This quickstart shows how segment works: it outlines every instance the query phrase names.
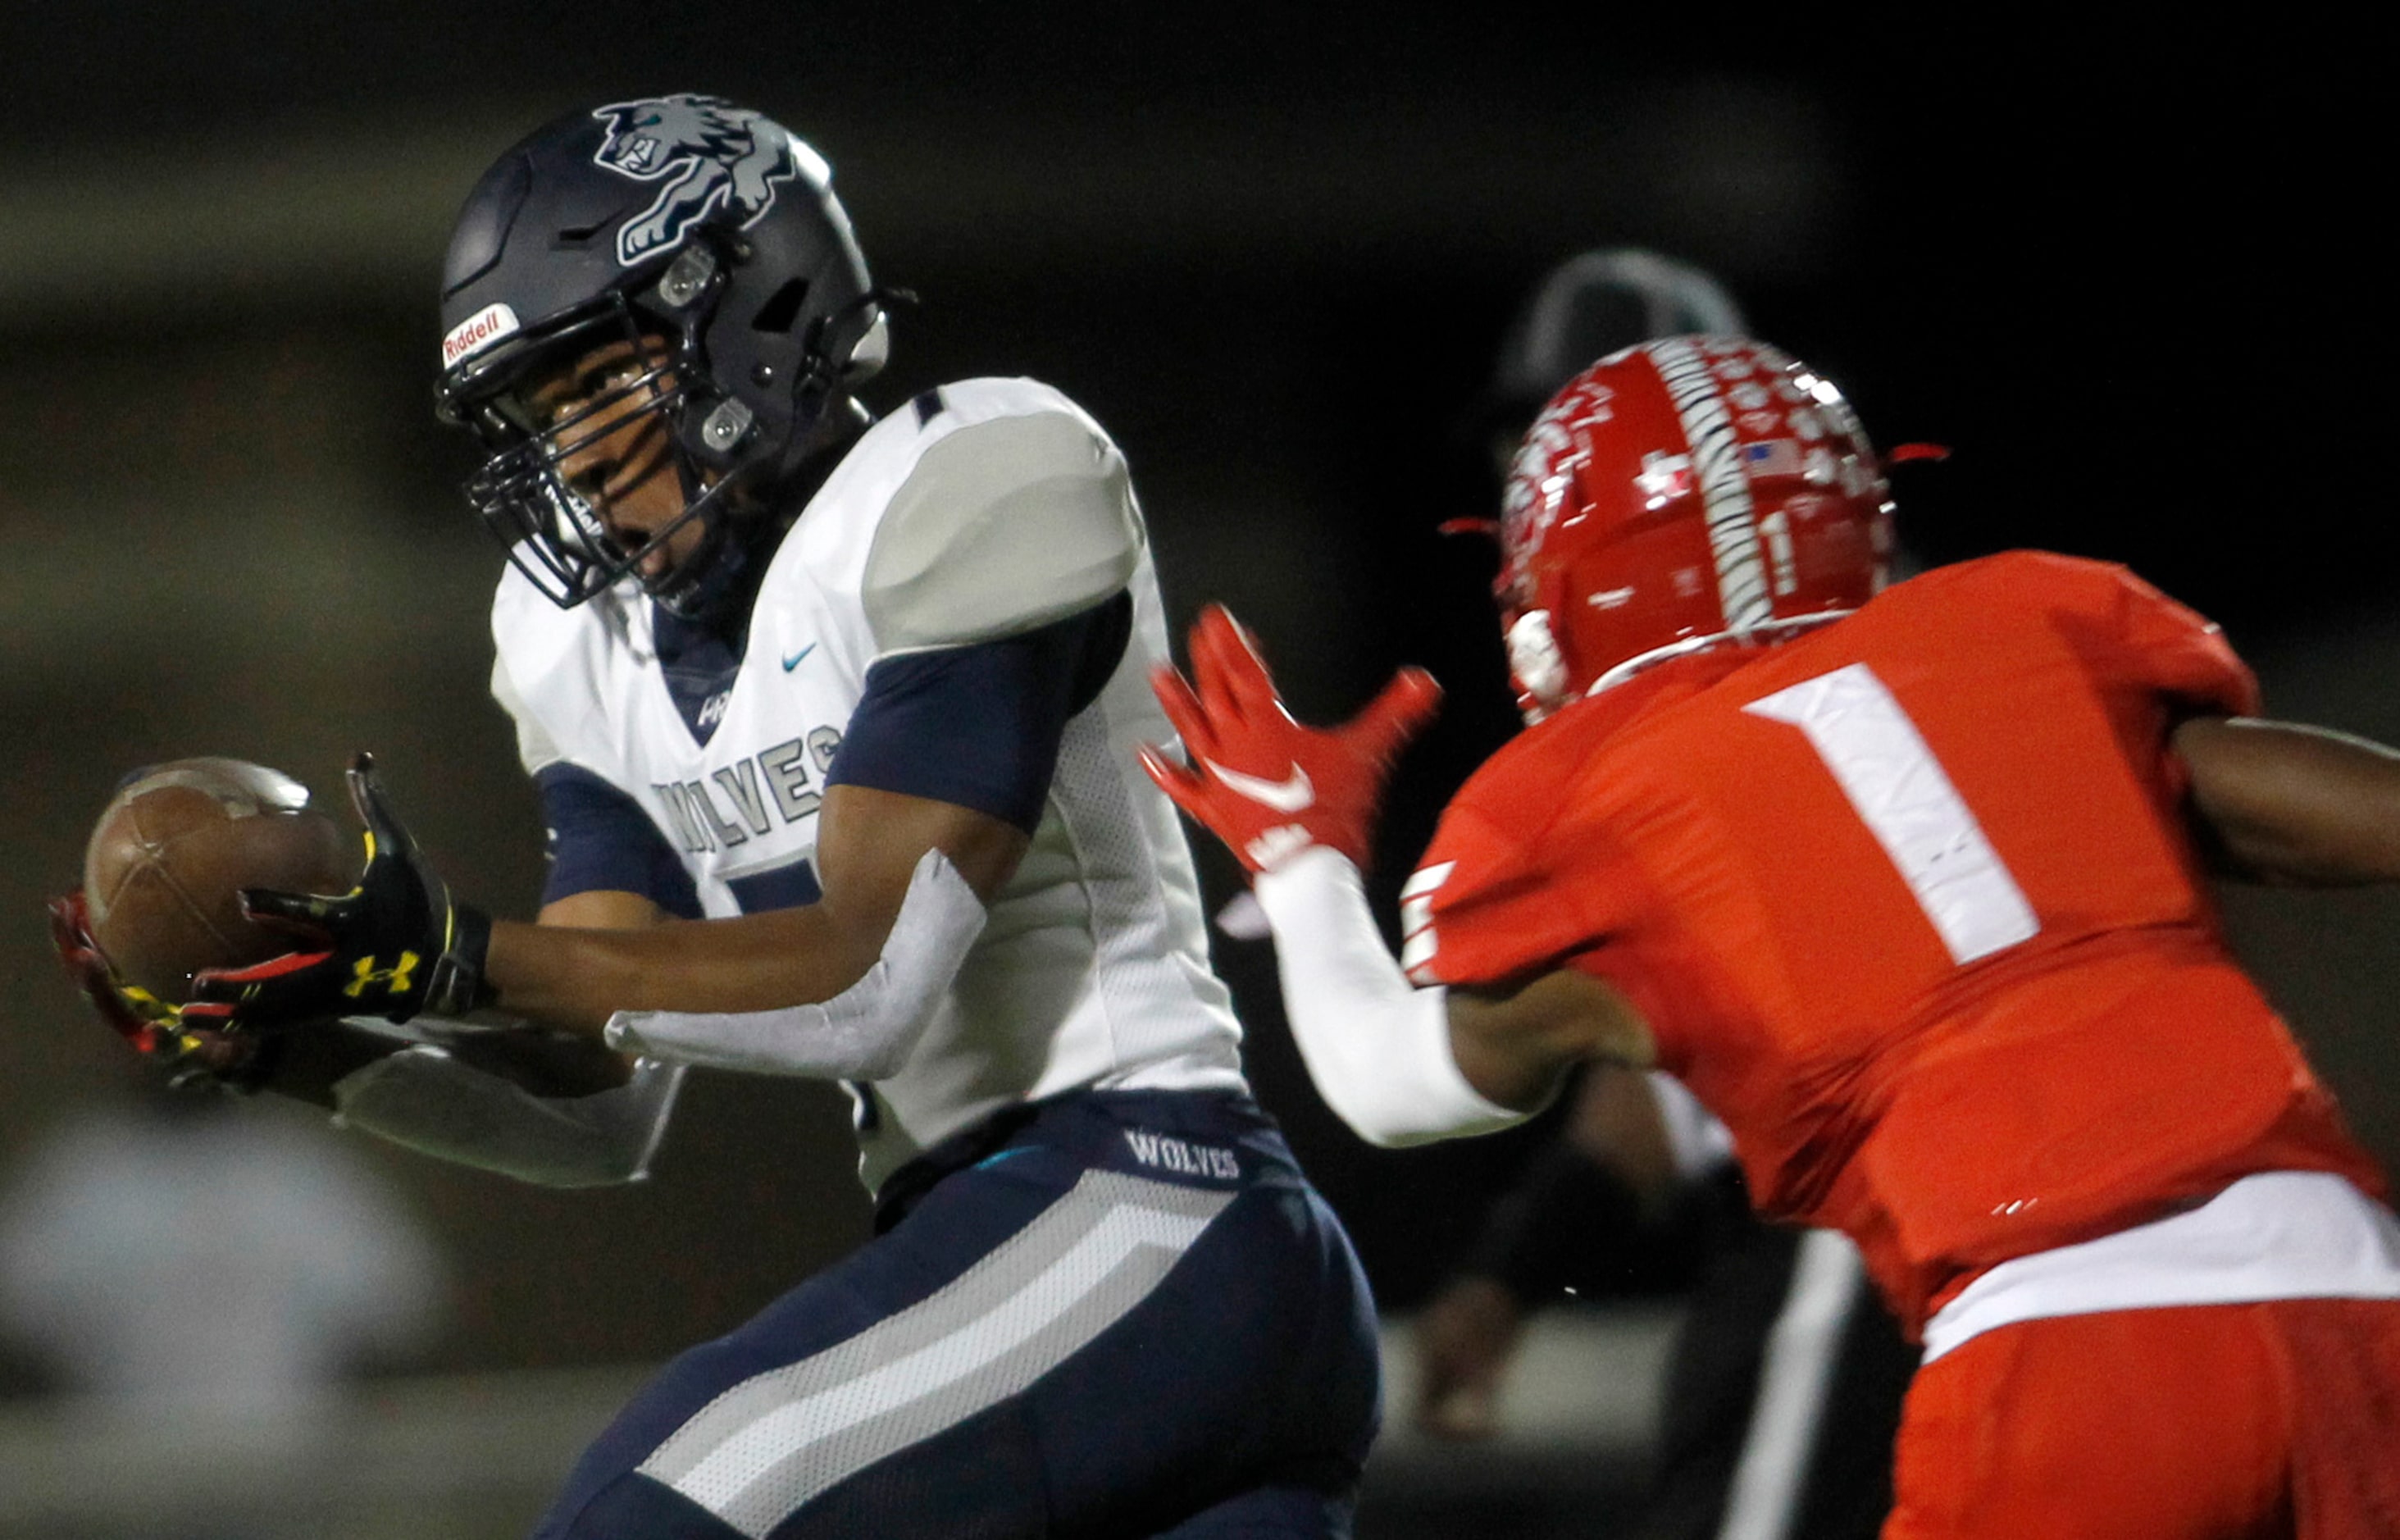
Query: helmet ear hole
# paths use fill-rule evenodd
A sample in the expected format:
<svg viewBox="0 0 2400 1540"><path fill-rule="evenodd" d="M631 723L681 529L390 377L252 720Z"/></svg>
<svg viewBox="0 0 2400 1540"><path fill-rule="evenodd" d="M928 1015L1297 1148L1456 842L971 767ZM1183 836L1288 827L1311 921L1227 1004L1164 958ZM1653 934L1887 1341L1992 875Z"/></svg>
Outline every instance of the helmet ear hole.
<svg viewBox="0 0 2400 1540"><path fill-rule="evenodd" d="M811 283L806 278L794 278L780 286L756 314L751 324L755 332L778 334L789 334L805 305Z"/></svg>

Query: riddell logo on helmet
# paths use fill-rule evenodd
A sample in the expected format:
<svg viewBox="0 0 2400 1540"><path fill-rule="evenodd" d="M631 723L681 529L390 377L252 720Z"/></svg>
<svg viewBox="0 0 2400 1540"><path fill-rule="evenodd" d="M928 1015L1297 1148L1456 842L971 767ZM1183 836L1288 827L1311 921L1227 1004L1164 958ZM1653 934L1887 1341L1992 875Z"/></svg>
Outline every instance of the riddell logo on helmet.
<svg viewBox="0 0 2400 1540"><path fill-rule="evenodd" d="M443 338L442 344L443 368L448 369L488 346L518 331L521 324L511 307L505 304L497 303L487 307L453 329Z"/></svg>

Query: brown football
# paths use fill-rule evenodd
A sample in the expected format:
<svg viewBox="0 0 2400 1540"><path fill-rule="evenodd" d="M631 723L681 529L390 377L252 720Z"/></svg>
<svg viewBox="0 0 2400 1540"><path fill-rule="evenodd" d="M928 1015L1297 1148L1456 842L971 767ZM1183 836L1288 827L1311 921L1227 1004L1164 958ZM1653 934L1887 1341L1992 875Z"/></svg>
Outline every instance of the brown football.
<svg viewBox="0 0 2400 1540"><path fill-rule="evenodd" d="M85 852L84 887L93 939L123 981L170 1002L186 1001L194 974L204 968L247 964L295 949L294 937L247 920L238 895L243 888L271 888L311 893L346 893L355 885L361 863L361 842L328 815L308 806L307 788L282 772L238 759L198 756L148 767L123 784L100 816Z"/></svg>

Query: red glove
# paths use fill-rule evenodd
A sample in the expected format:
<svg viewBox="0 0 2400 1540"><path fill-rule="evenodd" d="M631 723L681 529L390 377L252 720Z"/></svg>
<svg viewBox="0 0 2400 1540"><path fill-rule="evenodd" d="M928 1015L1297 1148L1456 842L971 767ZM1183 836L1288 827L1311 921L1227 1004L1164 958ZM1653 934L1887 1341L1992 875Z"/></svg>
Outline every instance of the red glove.
<svg viewBox="0 0 2400 1540"><path fill-rule="evenodd" d="M184 1027L180 1009L141 989L121 983L91 936L86 896L80 889L48 901L52 940L62 967L101 1015L134 1050L166 1066L178 1083L194 1075L240 1083L261 1046L257 1040Z"/></svg>
<svg viewBox="0 0 2400 1540"><path fill-rule="evenodd" d="M1168 665L1153 671L1152 686L1191 761L1179 766L1152 745L1139 751L1144 770L1184 811L1224 841L1252 873L1269 870L1312 844L1326 846L1365 867L1377 808L1394 756L1438 708L1441 688L1424 669L1403 668L1367 708L1340 729L1305 728L1290 716L1248 634L1222 606L1209 606L1190 634L1191 682Z"/></svg>

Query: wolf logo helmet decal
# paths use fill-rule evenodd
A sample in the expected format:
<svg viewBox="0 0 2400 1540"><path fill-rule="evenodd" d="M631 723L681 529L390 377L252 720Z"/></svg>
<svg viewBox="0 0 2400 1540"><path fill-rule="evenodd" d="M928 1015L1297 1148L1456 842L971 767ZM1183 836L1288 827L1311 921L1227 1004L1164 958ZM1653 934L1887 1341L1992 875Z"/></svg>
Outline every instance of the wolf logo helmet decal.
<svg viewBox="0 0 2400 1540"><path fill-rule="evenodd" d="M830 181L829 170L813 151L764 115L704 94L676 93L607 105L592 112L608 129L593 158L603 169L638 182L667 182L648 207L620 228L616 241L617 261L626 267L679 245L689 229L720 207L734 215L741 228L755 223L774 204L779 184L804 174L820 188Z"/></svg>

